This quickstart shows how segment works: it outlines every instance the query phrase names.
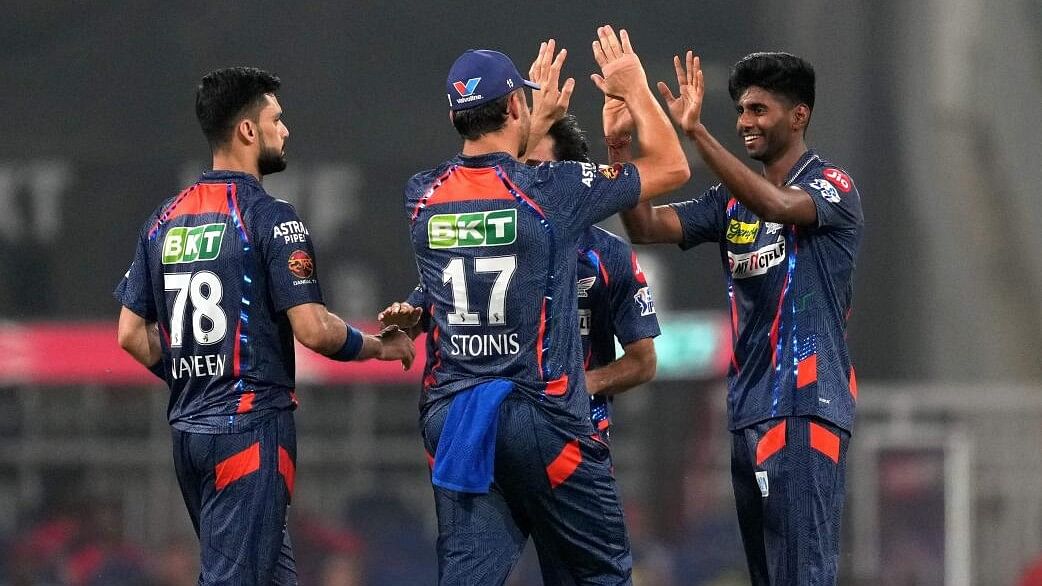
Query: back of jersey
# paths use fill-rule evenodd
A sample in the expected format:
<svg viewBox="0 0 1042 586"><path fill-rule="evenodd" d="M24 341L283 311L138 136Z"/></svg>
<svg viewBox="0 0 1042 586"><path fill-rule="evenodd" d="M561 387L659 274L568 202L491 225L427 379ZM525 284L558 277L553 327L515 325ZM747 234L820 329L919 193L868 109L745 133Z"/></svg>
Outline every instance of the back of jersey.
<svg viewBox="0 0 1042 586"><path fill-rule="evenodd" d="M618 168L600 175L595 186L595 166L566 163L529 168L503 152L476 157L459 157L432 172L416 175L406 189L406 209L411 221L411 237L431 322L428 340L428 361L424 383L426 403L492 379L510 379L519 391L535 398L560 397L563 403L572 403L569 391L582 386L582 368L575 295L575 269L577 240L588 225L632 204L639 194L639 180L632 168L620 182ZM562 404L563 411L579 411L577 402L573 405Z"/></svg>
<svg viewBox="0 0 1042 586"><path fill-rule="evenodd" d="M296 219L291 207L267 196L255 179L242 173L213 172L162 206L144 229L135 260L116 293L123 304L148 320L158 322L171 398L168 416L172 425L186 431L217 433L246 429L266 413L294 408L292 333L282 307L274 308L270 283L272 239L280 234L280 208L289 210L281 215ZM290 221L281 223L281 229L304 241L281 268L289 280L296 277L317 289L312 253L302 223ZM289 224L300 225L300 230L290 230Z"/></svg>

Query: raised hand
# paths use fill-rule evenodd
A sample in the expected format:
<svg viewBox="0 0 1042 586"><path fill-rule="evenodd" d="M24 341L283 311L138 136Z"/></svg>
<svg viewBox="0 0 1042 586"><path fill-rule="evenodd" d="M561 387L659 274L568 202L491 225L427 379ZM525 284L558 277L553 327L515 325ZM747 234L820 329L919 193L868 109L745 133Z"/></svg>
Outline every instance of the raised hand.
<svg viewBox="0 0 1042 586"><path fill-rule="evenodd" d="M415 357L415 349L413 341L407 334L396 326L392 325L386 327L376 336L381 344L378 359L386 361L400 360L403 366L403 370L409 370Z"/></svg>
<svg viewBox="0 0 1042 586"><path fill-rule="evenodd" d="M627 31L623 28L617 36L611 25L597 28L598 40L593 42L593 55L601 70L601 74L592 74L591 78L600 90L607 96L623 100L634 91L647 91L647 78L640 60L634 52Z"/></svg>
<svg viewBox="0 0 1042 586"><path fill-rule="evenodd" d="M377 318L385 326L396 326L404 330L407 330L417 325L422 315L422 308L413 306L407 302L394 302L378 314Z"/></svg>
<svg viewBox="0 0 1042 586"><path fill-rule="evenodd" d="M605 95L605 101L602 110L602 122L605 139L610 143L630 136L634 128L634 122L625 102L619 99Z"/></svg>
<svg viewBox="0 0 1042 586"><path fill-rule="evenodd" d="M555 122L563 117L567 112L575 84L574 78L568 77L562 86L558 88L561 71L567 56L567 49L562 49L555 55L556 44L554 39L550 39L540 44L539 53L529 69L529 79L540 85L541 89L532 91L532 104L531 121L533 134L540 129L543 134Z"/></svg>
<svg viewBox="0 0 1042 586"><path fill-rule="evenodd" d="M687 51L685 58L686 63L682 64L679 56L674 56L674 64L678 85L678 95L674 96L668 85L664 82L658 82L657 87L666 104L671 118L686 134L690 134L701 124L700 117L704 96L704 83L699 57L694 55L692 51Z"/></svg>

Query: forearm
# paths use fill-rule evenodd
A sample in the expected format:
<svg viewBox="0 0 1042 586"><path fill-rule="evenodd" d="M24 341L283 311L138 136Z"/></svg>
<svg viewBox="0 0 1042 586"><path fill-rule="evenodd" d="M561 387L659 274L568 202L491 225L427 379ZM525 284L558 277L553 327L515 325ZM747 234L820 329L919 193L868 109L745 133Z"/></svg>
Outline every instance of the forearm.
<svg viewBox="0 0 1042 586"><path fill-rule="evenodd" d="M587 392L592 395L611 396L624 392L648 381L654 376L654 367L648 368L648 365L629 355L623 355L622 357L605 366L591 370L586 372Z"/></svg>
<svg viewBox="0 0 1042 586"><path fill-rule="evenodd" d="M687 135L694 143L702 159L728 189L732 196L763 220L791 223L789 206L787 202L790 196L783 189L773 185L765 178L751 169L721 145L703 125L699 124Z"/></svg>
<svg viewBox="0 0 1042 586"><path fill-rule="evenodd" d="M690 176L689 168L678 138L666 114L659 106L649 89L645 87L642 91L634 92L635 96L627 99L637 101L627 105L634 121L640 153L635 161L642 170L642 187L641 200L673 190L683 184ZM654 174L649 177L646 170L653 170Z"/></svg>

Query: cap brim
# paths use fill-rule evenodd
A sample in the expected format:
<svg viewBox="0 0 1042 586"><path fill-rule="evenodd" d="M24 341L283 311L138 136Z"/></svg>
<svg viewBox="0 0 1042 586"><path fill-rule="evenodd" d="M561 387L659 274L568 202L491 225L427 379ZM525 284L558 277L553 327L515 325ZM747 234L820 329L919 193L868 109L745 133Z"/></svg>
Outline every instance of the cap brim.
<svg viewBox="0 0 1042 586"><path fill-rule="evenodd" d="M541 89L540 85L528 80L523 80L523 84L528 87L535 90L541 90Z"/></svg>

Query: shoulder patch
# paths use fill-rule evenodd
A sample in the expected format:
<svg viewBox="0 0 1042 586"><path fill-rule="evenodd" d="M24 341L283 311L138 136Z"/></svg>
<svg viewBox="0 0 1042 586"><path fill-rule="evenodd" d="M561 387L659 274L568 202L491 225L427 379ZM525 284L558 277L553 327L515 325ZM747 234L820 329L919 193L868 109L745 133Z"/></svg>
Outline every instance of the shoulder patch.
<svg viewBox="0 0 1042 586"><path fill-rule="evenodd" d="M618 163L611 165L598 165L598 171L607 179L612 180L617 179L621 172L622 165Z"/></svg>
<svg viewBox="0 0 1042 586"><path fill-rule="evenodd" d="M845 193L849 192L853 188L853 183L849 175L838 169L833 167L829 167L824 170L823 173L824 178L837 187L841 191Z"/></svg>

